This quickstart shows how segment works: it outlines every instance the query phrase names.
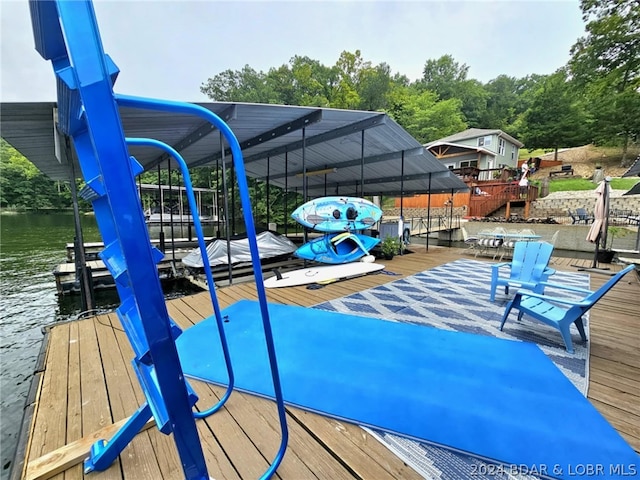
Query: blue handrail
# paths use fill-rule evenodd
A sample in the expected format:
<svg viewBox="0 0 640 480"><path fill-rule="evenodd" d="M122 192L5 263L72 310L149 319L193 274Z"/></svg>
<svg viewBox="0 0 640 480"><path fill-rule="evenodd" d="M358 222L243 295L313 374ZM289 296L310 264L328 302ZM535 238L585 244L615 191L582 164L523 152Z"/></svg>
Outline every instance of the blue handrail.
<svg viewBox="0 0 640 480"><path fill-rule="evenodd" d="M286 420L286 413L272 331L269 314L265 288L262 280L262 272L257 243L255 225L251 213L252 211L246 174L241 148L237 139L227 124L214 113L198 105L181 102L116 94L115 99L118 105L126 107L198 116L214 125L224 136L230 147L236 172L241 203L244 213L245 224L252 259L252 263L266 343L282 435L280 447L271 465L261 478L266 479L273 475L284 457L288 440L288 430Z"/></svg>
<svg viewBox="0 0 640 480"><path fill-rule="evenodd" d="M144 169L129 154L117 105L196 115L204 118L220 130L231 147L246 224L282 432L281 445L274 460L261 478L271 477L283 459L288 439L286 416L264 286L260 280L261 270L244 166L239 143L227 125L213 113L197 105L116 95L113 90L119 69L104 52L92 1L29 1L36 49L44 59L51 61L56 76L58 92L58 130L72 139L105 244L101 257L114 277L121 302L117 312L136 354L132 363L147 400L109 442L100 440L92 446L90 456L85 462L86 471L105 470L133 438L143 423L153 415L162 433L173 433L184 474L190 480L204 480L209 477L193 413L197 397L183 377L175 342L180 330L169 317L155 266L162 253L151 247L135 185L135 176ZM160 142L144 139L131 139L147 146L171 149ZM206 257L201 225L196 219L200 249ZM227 393L215 407L196 415L211 414L229 398ZM212 293L212 301L218 322L222 318L216 298ZM175 150L170 151L185 171L186 166ZM232 369L228 368L230 389L234 381ZM224 329L219 327L221 341L225 344ZM230 355L225 351L225 360L230 366ZM215 288L209 271L210 288Z"/></svg>
<svg viewBox="0 0 640 480"><path fill-rule="evenodd" d="M203 231L191 180L187 165L182 156L174 149L170 146L164 143L154 139L140 138L126 138L127 145L136 146L145 146L162 149L173 157L178 163L182 174L189 206L192 213L198 244L203 260L205 273L207 280L210 297L213 307L228 375L229 381L226 391L217 404L203 412L194 412L194 418L204 418L218 411L225 403L233 391L235 380L222 317L217 297L215 293L214 282L210 264L207 260L207 254Z"/></svg>

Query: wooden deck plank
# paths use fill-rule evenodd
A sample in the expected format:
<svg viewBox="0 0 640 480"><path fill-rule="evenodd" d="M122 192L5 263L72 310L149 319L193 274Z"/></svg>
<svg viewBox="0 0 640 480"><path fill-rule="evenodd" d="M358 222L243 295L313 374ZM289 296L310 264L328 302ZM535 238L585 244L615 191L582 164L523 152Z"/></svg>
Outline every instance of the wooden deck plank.
<svg viewBox="0 0 640 480"><path fill-rule="evenodd" d="M635 381L640 380L640 369L635 369L619 362L612 361L612 360L600 357L595 357L597 358L590 359L591 369L592 372L596 370L601 372L603 375L607 375L616 380L625 383L630 380Z"/></svg>
<svg viewBox="0 0 640 480"><path fill-rule="evenodd" d="M313 448L316 443L302 427L292 420L291 413L287 412L287 424L289 431L289 445L283 463L283 468L288 461L294 464L304 464L307 474L300 473L291 477L287 472L278 470L278 472L282 478L325 478L348 479L354 477L341 462L337 462L328 450ZM236 405L241 406L237 411L245 416L245 421L251 421L252 417L268 423L275 435L269 442L274 446L280 438L280 426L278 413L274 403L258 397L243 393L236 396ZM287 469L294 471L288 464ZM269 404L266 408L265 403Z"/></svg>
<svg viewBox="0 0 640 480"><path fill-rule="evenodd" d="M69 345L69 323L51 329L49 337L49 346L47 350L46 370L41 380L42 384L39 398L47 400L38 404L35 416L35 428L31 436L31 440L27 457L29 461L34 460L51 451L66 445L66 419L64 413L67 409L67 388Z"/></svg>
<svg viewBox="0 0 640 480"><path fill-rule="evenodd" d="M64 471L64 478L83 478L82 467L83 461L87 456L93 443L101 439L111 438L125 423L128 418L92 433L78 440L71 442L60 448L48 453L37 459L30 462L28 471L25 476L26 480L43 480L51 478L61 478L54 475ZM142 428L145 429L155 425L154 421L150 421Z"/></svg>
<svg viewBox="0 0 640 480"><path fill-rule="evenodd" d="M31 460L131 413L145 400L130 364L133 353L114 313L51 328L45 372L41 377L27 458ZM634 448L640 451L640 355L637 350L640 316L636 299L640 297L640 283L634 274L629 274L590 311L590 381L588 398ZM414 471L359 427L289 407L286 413L291 434L287 455L276 476L283 479L315 478L418 478ZM279 445L278 417L273 402L235 391L222 411L197 424L210 473L215 478L233 479L260 475ZM280 289L266 289L269 302L310 306L389 282L461 258L475 258L457 249L430 247L428 254L419 246L418 253L394 257L384 268L399 275L369 275L311 290L303 286ZM99 477L133 480L140 478L182 479L183 474L172 437L164 435L153 428L138 436L123 456ZM171 316L184 329L213 313L208 292L204 292L166 302ZM256 299L255 285L250 282L216 289L220 307L224 308L241 299ZM201 398L199 408L215 403L222 393L221 387L192 382ZM591 266L591 260L556 257L553 268L563 271L578 271L573 265ZM63 474L66 480L83 479L81 468L77 465ZM592 290L607 281L609 276L590 273ZM61 402L67 417L60 415ZM620 270L620 266L612 265L612 271ZM491 259L477 259L490 263Z"/></svg>
<svg viewBox="0 0 640 480"><path fill-rule="evenodd" d="M631 416L623 409L613 406L608 403L599 401L595 398L591 400L593 404L608 420L620 433L624 432L628 442L632 444L640 439L640 427L639 423L635 417Z"/></svg>
<svg viewBox="0 0 640 480"><path fill-rule="evenodd" d="M115 336L115 332L109 323L96 323L96 332L102 355L102 364L106 385L109 392L109 402L112 416L116 421L130 416L135 413L140 405L135 393L127 370L128 366L123 358ZM136 436L123 451L121 457L122 470L125 476L134 475L141 480L161 478L161 472L156 455L147 433L145 432Z"/></svg>
<svg viewBox="0 0 640 480"><path fill-rule="evenodd" d="M591 356L600 357L615 361L635 369L640 369L640 353L627 348L619 344L615 344L611 343L607 344L603 344L597 337L592 337L591 350Z"/></svg>
<svg viewBox="0 0 640 480"><path fill-rule="evenodd" d="M636 397L640 397L640 382L638 378L634 379L631 379L623 377L616 377L600 369L594 369L590 374L590 382L599 384L614 388L622 392L632 395Z"/></svg>
<svg viewBox="0 0 640 480"><path fill-rule="evenodd" d="M244 478L258 478L265 471L267 462L271 462L278 450L281 440L281 435L276 406L274 402L239 392L234 392L229 399L222 410L227 412L237 426L254 442L255 446L265 463L261 471L254 473L252 477L242 476ZM277 474L282 478L314 478L313 467L308 466L305 458L299 455L299 445L305 441L296 429L290 428L289 447ZM345 478L343 468L335 468L335 462L331 461L326 465L327 453L311 451L312 456L318 452L320 457L324 457L325 462L316 463L328 474L327 478ZM226 421L219 412L206 419L214 432L222 432L218 426ZM224 392L222 388L210 385L201 384L201 388L209 390L212 399L218 400ZM318 460L309 457L309 460Z"/></svg>
<svg viewBox="0 0 640 480"><path fill-rule="evenodd" d="M130 412L125 415L130 415L141 405L146 401L138 382L136 375L131 364L131 360L134 356L133 350L124 331L120 325L119 321L116 314L111 313L105 316L100 317L105 325L110 325L116 341L117 347L124 362L126 375L121 377L122 383L128 382L135 397L135 404ZM161 433L155 428L148 429L146 434L152 446L155 458L161 472L161 478L179 478L183 475L178 455L172 438Z"/></svg>
<svg viewBox="0 0 640 480"><path fill-rule="evenodd" d="M204 422L215 436L222 448L227 454L235 469L241 478L259 478L264 471L268 468L267 457L262 455L260 449L261 439L252 437L251 433L260 432L264 434L263 430L256 425L261 422L256 418L255 430L246 432L233 416L230 411L230 406L236 401L235 395L231 395L226 405L213 415L206 418ZM198 405L208 408L217 403L218 399L208 387L200 382L191 382L199 398Z"/></svg>
<svg viewBox="0 0 640 480"><path fill-rule="evenodd" d="M418 479L422 477L396 457L392 458L386 455L387 448L370 435L366 431L355 425L329 418L330 419L296 408L288 408L296 421L306 429L316 438L342 459L352 468L359 478L391 479L398 478Z"/></svg>
<svg viewBox="0 0 640 480"><path fill-rule="evenodd" d="M83 437L81 414L82 408L82 388L80 378L80 352L79 331L78 322L70 323L68 369L67 421L66 445ZM72 480L82 478L83 472L83 465L81 463L66 469L64 476L65 480Z"/></svg>
<svg viewBox="0 0 640 480"><path fill-rule="evenodd" d="M38 399L44 394L47 400L54 400L50 402L43 402L43 409L37 408L40 402L36 399L37 403L32 428L36 425L42 425L42 429L30 436L29 444L25 453L30 462L35 460L45 453L64 446L66 442L66 420L57 409L60 408L64 413L67 403L66 398L67 380L68 376L66 364L69 357L69 336L70 332L69 325L54 334L49 334L50 347L47 352L47 360L59 365L54 366L41 377ZM30 463L25 462L23 474L25 478L32 475L34 470L30 467ZM57 480L63 479L65 474L60 471L55 471L57 475L49 477Z"/></svg>
<svg viewBox="0 0 640 480"><path fill-rule="evenodd" d="M97 319L86 319L78 322L78 335L80 343L80 376L82 388L82 432L93 432L112 424L114 420L109 407L109 398L102 365L101 351L96 334L96 325L100 323ZM109 468L101 472L101 479L122 479L121 468L121 461L119 457Z"/></svg>
<svg viewBox="0 0 640 480"><path fill-rule="evenodd" d="M637 402L637 396L618 387L612 387L596 382L590 383L589 392L589 397L623 410L627 411L631 416L640 417L640 403Z"/></svg>

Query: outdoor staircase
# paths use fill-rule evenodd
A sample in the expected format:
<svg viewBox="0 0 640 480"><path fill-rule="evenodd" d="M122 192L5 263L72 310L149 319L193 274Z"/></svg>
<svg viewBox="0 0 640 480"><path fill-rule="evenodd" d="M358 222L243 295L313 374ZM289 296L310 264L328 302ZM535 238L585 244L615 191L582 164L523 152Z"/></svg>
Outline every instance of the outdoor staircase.
<svg viewBox="0 0 640 480"><path fill-rule="evenodd" d="M517 184L510 183L506 184L492 184L490 190L491 194L487 196L477 195L471 195L467 212L467 216L472 217L486 217L508 204L512 202L519 202L524 203L533 201L537 198L538 188L534 186L530 185L525 190Z"/></svg>

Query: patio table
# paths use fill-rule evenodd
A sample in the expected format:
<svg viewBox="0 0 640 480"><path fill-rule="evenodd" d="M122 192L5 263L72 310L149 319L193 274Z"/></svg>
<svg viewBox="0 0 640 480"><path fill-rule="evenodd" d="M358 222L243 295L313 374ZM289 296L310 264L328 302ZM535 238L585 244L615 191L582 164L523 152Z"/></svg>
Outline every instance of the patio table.
<svg viewBox="0 0 640 480"><path fill-rule="evenodd" d="M488 253L489 249L495 249L493 257L495 259L499 253L501 254L500 259L503 258L507 250L512 250L513 244L517 241L539 241L542 236L532 233L512 232L481 231L478 234L479 239L478 244L479 249L475 255Z"/></svg>

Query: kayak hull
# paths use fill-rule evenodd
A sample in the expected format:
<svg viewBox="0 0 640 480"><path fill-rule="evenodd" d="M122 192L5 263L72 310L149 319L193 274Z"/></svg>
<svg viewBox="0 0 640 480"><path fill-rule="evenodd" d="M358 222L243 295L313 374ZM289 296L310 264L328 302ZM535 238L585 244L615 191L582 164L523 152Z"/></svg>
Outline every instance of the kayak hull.
<svg viewBox="0 0 640 480"><path fill-rule="evenodd" d="M333 197L323 197L309 201L296 209L291 215L298 223L312 230L329 233L369 229L382 218L382 210L375 204L365 199L356 197Z"/></svg>
<svg viewBox="0 0 640 480"><path fill-rule="evenodd" d="M293 254L299 258L330 264L341 264L355 261L368 254L370 250L380 242L380 239L364 235L347 232L343 233L327 234L312 240L299 247Z"/></svg>

